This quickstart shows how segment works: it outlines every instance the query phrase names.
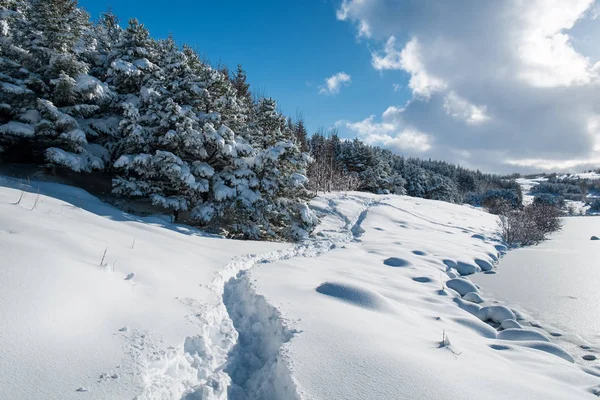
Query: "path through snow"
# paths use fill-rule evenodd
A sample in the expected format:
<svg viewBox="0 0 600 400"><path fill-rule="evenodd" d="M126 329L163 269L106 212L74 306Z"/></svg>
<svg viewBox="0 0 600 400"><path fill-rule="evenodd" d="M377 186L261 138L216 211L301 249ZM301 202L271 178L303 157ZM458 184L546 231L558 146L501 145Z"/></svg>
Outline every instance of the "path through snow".
<svg viewBox="0 0 600 400"><path fill-rule="evenodd" d="M317 236L290 248L269 253L245 255L234 259L219 272L208 287L213 294L211 305L194 305L195 315L200 330L198 335L187 337L181 352L164 352L162 364L179 365L183 362L182 373L165 377L173 372L173 368L162 368L163 374L157 374L155 370L148 371L148 384L139 397L143 399L154 399L173 394L173 387L183 389L182 399L261 399L268 400L301 398L290 372L283 346L297 333L287 328L277 309L267 303L264 297L256 294L252 284L245 272L258 265L297 258L311 258L318 257L353 240L358 240L364 231L361 226L370 208L383 200L340 195L339 199L329 199L325 214L338 217L337 228L322 231ZM350 211L339 211L337 201L341 199L355 208ZM195 371L195 377L190 379L190 368Z"/></svg>

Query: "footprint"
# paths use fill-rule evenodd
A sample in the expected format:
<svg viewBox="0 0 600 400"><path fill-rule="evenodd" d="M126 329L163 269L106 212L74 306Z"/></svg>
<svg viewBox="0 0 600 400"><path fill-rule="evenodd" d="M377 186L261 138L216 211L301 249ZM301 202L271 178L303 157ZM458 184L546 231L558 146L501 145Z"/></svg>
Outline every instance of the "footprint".
<svg viewBox="0 0 600 400"><path fill-rule="evenodd" d="M424 256L428 254L427 253L423 251L419 250L415 250L414 249L413 254L420 256Z"/></svg>
<svg viewBox="0 0 600 400"><path fill-rule="evenodd" d="M488 346L492 349L500 351L509 350L511 350L511 347L504 345L495 344L491 344Z"/></svg>
<svg viewBox="0 0 600 400"><path fill-rule="evenodd" d="M429 283L434 281L431 278L427 277L415 277L411 279L413 280L413 281L421 283Z"/></svg>
<svg viewBox="0 0 600 400"><path fill-rule="evenodd" d="M400 258L394 257L392 257L385 260L384 259L384 264L391 267L405 267L411 264L406 260Z"/></svg>

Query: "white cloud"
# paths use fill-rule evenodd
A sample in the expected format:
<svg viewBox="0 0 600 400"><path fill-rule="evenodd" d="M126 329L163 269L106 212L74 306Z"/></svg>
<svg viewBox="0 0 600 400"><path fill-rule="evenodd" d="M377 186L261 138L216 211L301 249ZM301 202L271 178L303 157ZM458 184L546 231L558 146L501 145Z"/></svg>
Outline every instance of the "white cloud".
<svg viewBox="0 0 600 400"><path fill-rule="evenodd" d="M402 84L397 83L393 83L395 84L392 84L392 87L395 92L399 91L402 87Z"/></svg>
<svg viewBox="0 0 600 400"><path fill-rule="evenodd" d="M411 74L409 85L415 95L420 97L429 98L433 92L440 91L444 89L446 85L442 80L428 73L422 61L420 44L416 38L411 39L402 50L398 50L395 36L391 36L386 43L382 55L375 53L372 54L372 65L377 70L403 70Z"/></svg>
<svg viewBox="0 0 600 400"><path fill-rule="evenodd" d="M349 19L353 19L352 15L357 11L356 9L361 7L362 4L366 2L366 0L344 0L340 6L340 7L337 11L336 16L338 20L345 21ZM370 27L366 20L358 20L357 23L358 33L358 37L371 37L371 32Z"/></svg>
<svg viewBox="0 0 600 400"><path fill-rule="evenodd" d="M443 106L447 114L453 117L464 121L468 124L477 124L485 122L490 119L488 115L486 115L487 107L485 106L477 106L472 104L452 91L450 91L444 98L444 102Z"/></svg>
<svg viewBox="0 0 600 400"><path fill-rule="evenodd" d="M344 72L340 72L326 79L324 85L320 87L319 94L333 95L339 93L342 86L348 86L351 82L351 76Z"/></svg>
<svg viewBox="0 0 600 400"><path fill-rule="evenodd" d="M597 168L600 163L600 158L595 158L591 159L558 160L548 159L508 159L507 163L513 166L531 168L531 169L548 171L571 170L579 170Z"/></svg>
<svg viewBox="0 0 600 400"><path fill-rule="evenodd" d="M430 0L344 0L338 11L338 19L356 24L359 36L369 40L368 47L382 49L372 54L372 67L383 73L400 77L408 76L408 85L414 97L402 110L401 117L391 122L383 116L379 122L372 116L346 128L355 132L359 128L371 130L371 138L379 134L395 137L406 131L427 132L428 146L423 155L459 162L469 153L469 163L485 170L506 171L517 169L544 169L550 166L563 169L587 168L590 164L600 160L600 53L597 18L600 0L506 0L502 1L448 0L442 2Z"/></svg>
<svg viewBox="0 0 600 400"><path fill-rule="evenodd" d="M404 124L402 118L403 108L392 107L390 107L382 114L381 121L377 121L374 115L370 116L364 120L356 122L338 121L335 126L344 126L356 135L367 144L383 146L397 150L416 154L424 152L431 148L431 140L428 135Z"/></svg>

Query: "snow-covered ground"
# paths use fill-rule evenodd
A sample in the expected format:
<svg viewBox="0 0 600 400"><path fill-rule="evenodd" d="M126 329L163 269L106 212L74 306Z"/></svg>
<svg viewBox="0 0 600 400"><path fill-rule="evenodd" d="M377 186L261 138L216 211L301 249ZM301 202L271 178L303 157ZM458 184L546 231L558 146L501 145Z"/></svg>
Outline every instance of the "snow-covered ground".
<svg viewBox="0 0 600 400"><path fill-rule="evenodd" d="M533 203L534 197L531 193L532 188L537 185L538 185L542 182L547 182L549 179L542 177L537 178L519 178L515 180L521 187L523 194L523 204L526 205Z"/></svg>
<svg viewBox="0 0 600 400"><path fill-rule="evenodd" d="M574 173L559 175L558 178L561 179L583 179L596 180L600 179L600 173L591 171L593 172Z"/></svg>
<svg viewBox="0 0 600 400"><path fill-rule="evenodd" d="M600 292L597 287L600 280L600 241L589 240L593 236L600 236L600 217L563 217L563 229L553 234L550 239L536 246L517 249L509 252L501 261L497 276L479 275L472 279L481 285L484 291L509 304L516 305L536 322L544 326L543 330L566 341L563 345L580 358L600 350ZM592 353L581 346L590 346L594 349ZM596 366L596 363L583 363Z"/></svg>
<svg viewBox="0 0 600 400"><path fill-rule="evenodd" d="M474 208L415 198L354 193L319 196L312 204L323 218L313 239L297 245L233 241L209 236L199 231L153 219L142 219L116 210L78 189L49 183L33 183L23 192L19 181L0 178L0 398L97 399L409 399L564 399L593 398L600 384L599 371L579 364L540 329L519 329L514 312L486 299L472 282L458 275L492 269L504 247L496 240L497 218Z"/></svg>
<svg viewBox="0 0 600 400"><path fill-rule="evenodd" d="M523 204L526 205L532 204L535 196L531 194L532 188L541 183L549 181L547 177L539 177L537 178L519 178L515 180L521 187L523 195ZM583 215L587 213L590 207L585 202L565 199L565 209L570 210L573 215ZM560 176L561 179L569 177L573 178L578 177L582 179L596 179L594 173L583 173L581 174ZM588 195L588 199L594 196Z"/></svg>

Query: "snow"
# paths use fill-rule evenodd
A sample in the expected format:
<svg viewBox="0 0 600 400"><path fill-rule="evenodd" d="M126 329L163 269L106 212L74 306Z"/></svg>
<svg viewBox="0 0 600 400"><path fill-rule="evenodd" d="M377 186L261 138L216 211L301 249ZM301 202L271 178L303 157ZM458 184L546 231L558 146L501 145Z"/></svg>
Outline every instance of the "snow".
<svg viewBox="0 0 600 400"><path fill-rule="evenodd" d="M550 339L543 334L537 331L529 329L515 328L506 328L498 334L498 339L507 340L519 340L517 341L526 340L535 340L547 342L550 342ZM505 321L510 321L510 319L506 319Z"/></svg>
<svg viewBox="0 0 600 400"><path fill-rule="evenodd" d="M581 179L596 180L600 179L600 173L592 171L590 171L591 172L565 174L557 177L560 179Z"/></svg>
<svg viewBox="0 0 600 400"><path fill-rule="evenodd" d="M484 321L491 321L502 324L501 323L506 320L512 320L516 319L515 314L508 308L504 306L498 305L500 306L487 306L480 309L477 313L477 317Z"/></svg>
<svg viewBox="0 0 600 400"><path fill-rule="evenodd" d="M19 119L23 121L25 121L32 124L35 124L41 121L41 115L38 110L33 110L29 109L31 110L27 110L21 114L20 113Z"/></svg>
<svg viewBox="0 0 600 400"><path fill-rule="evenodd" d="M501 259L497 269L499 274L493 275L478 274L472 277L473 281L481 285L483 296L497 299L510 306L520 308L528 322L518 321L523 325L531 323L542 326L541 331L547 335L557 332L563 332L562 337L558 337L559 343L575 355L584 354L580 346L598 345L598 322L600 318L600 294L597 284L600 280L600 270L598 262L600 258L600 242L590 240L591 235L600 235L600 217L592 216L583 217L564 217L562 230L551 235L550 239L536 246L513 250Z"/></svg>
<svg viewBox="0 0 600 400"><path fill-rule="evenodd" d="M82 144L87 144L86 136L84 132L80 129L72 129L72 130L60 134L60 138L63 138L75 143Z"/></svg>
<svg viewBox="0 0 600 400"><path fill-rule="evenodd" d="M1 82L0 87L1 88L3 92L10 94L23 95L29 94L33 94L33 92L25 87L16 85L6 82Z"/></svg>
<svg viewBox="0 0 600 400"><path fill-rule="evenodd" d="M86 74L81 74L77 76L75 85L74 90L82 95L88 101L105 98L109 98L114 95L106 83L101 82L100 80L96 78Z"/></svg>
<svg viewBox="0 0 600 400"><path fill-rule="evenodd" d="M501 324L501 328L506 329L521 329L522 327L516 320L508 319L506 320L504 320Z"/></svg>
<svg viewBox="0 0 600 400"><path fill-rule="evenodd" d="M142 72L133 64L129 62L120 59L111 63L111 68L127 76L137 76L141 75Z"/></svg>
<svg viewBox="0 0 600 400"><path fill-rule="evenodd" d="M521 314L487 300L478 305L461 298L450 286L469 286L466 298L478 293L478 289L467 277L450 277L457 273L444 262L454 260L476 266L476 261L498 258L497 218L474 208L427 200L391 195L381 196L356 192L323 194L310 203L321 219L313 236L297 244L228 240L156 218L140 218L114 209L81 190L62 185L0 178L0 318L5 323L1 331L0 398L273 399L474 399L587 399L600 387L600 378L580 367L555 339L532 329L507 326ZM474 314L506 324L485 323ZM211 210L195 210L201 217Z"/></svg>
<svg viewBox="0 0 600 400"><path fill-rule="evenodd" d="M59 165L67 167L76 172L90 172L93 170L101 170L104 166L104 162L99 158L90 154L77 154L65 151L61 149L53 147L49 147L45 152L46 158Z"/></svg>
<svg viewBox="0 0 600 400"><path fill-rule="evenodd" d="M89 398L131 398L149 391L154 371L177 370L176 363L168 364L169 346L182 347L185 337L199 334L197 317L214 298L211 292L202 285L212 280L215 273L236 256L257 251L264 252L288 248L288 244L243 242L211 237L197 230L148 218L141 218L121 212L101 202L80 189L54 184L33 182L31 187L11 179L0 178L0 294L0 319L3 323L0 336L3 352L0 362L0 399L43 398L81 399L82 395L75 391L81 387L87 388ZM104 372L120 375L118 379L99 380ZM104 249L108 249L104 266L100 265ZM17 206L22 187L28 191ZM124 280L132 272L135 279ZM176 398L156 394L156 398ZM40 198L33 210L39 189ZM126 325L128 331L118 331Z"/></svg>
<svg viewBox="0 0 600 400"><path fill-rule="evenodd" d="M18 122L14 121L9 121L9 122L0 126L0 134L8 134L17 136L28 137L32 137L35 135L35 131L31 125Z"/></svg>
<svg viewBox="0 0 600 400"><path fill-rule="evenodd" d="M152 69L157 67L147 59L145 58L141 58L143 59L139 59L135 60L133 64L138 68L142 70L147 70Z"/></svg>
<svg viewBox="0 0 600 400"><path fill-rule="evenodd" d="M8 36L9 34L9 26L6 20L0 20L0 35L4 36Z"/></svg>
<svg viewBox="0 0 600 400"><path fill-rule="evenodd" d="M235 198L237 194L236 188L232 188L228 186L222 181L217 181L214 186L214 196L217 201L221 201L230 198Z"/></svg>
<svg viewBox="0 0 600 400"><path fill-rule="evenodd" d="M446 286L451 289L455 290L457 292L462 296L472 292L477 292L478 290L476 286L471 282L466 279L458 278L448 280L446 283Z"/></svg>
<svg viewBox="0 0 600 400"><path fill-rule="evenodd" d="M347 196L336 194L318 197L312 206L326 214L317 231L324 237L341 236L344 231L353 235L349 241L338 244L330 251L309 261L295 258L289 260L256 265L243 279L253 279L251 290L263 296L284 315L283 324L300 332L281 348L291 367L291 373L304 397L323 399L406 398L503 399L513 397L527 399L576 399L590 396L588 389L598 384L598 379L552 353L537 341L510 341L510 351L499 351L506 341L496 339L496 330L462 309L453 300L481 309L495 319L502 319L505 315L516 318L508 309L486 305L482 308L464 301L442 288L448 281L444 260L467 260L487 259L489 253L495 254L495 217L470 208L420 199L392 196L378 196L352 193ZM486 240L472 237L477 234Z"/></svg>
<svg viewBox="0 0 600 400"><path fill-rule="evenodd" d="M470 302L479 304L480 303L484 302L484 300L479 293L473 292L469 292L464 295L463 294L463 299Z"/></svg>

